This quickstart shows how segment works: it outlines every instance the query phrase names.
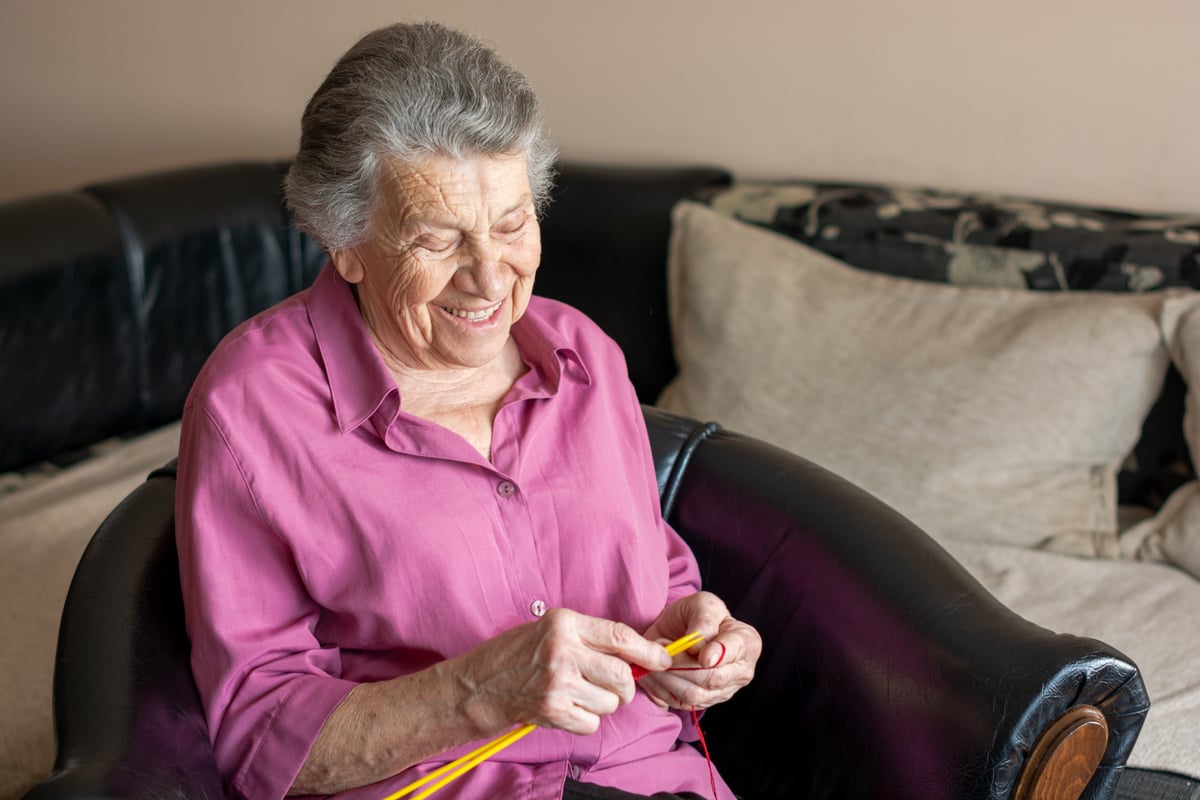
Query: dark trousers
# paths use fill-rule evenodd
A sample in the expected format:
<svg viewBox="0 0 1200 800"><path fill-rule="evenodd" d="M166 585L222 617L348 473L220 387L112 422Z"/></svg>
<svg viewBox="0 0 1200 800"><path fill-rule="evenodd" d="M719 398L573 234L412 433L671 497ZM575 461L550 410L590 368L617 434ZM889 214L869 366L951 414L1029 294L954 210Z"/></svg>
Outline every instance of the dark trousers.
<svg viewBox="0 0 1200 800"><path fill-rule="evenodd" d="M689 792L677 794L662 791L651 796L639 795L616 789L579 782L569 778L565 781L563 800L649 800L694 800L706 800L700 795Z"/></svg>

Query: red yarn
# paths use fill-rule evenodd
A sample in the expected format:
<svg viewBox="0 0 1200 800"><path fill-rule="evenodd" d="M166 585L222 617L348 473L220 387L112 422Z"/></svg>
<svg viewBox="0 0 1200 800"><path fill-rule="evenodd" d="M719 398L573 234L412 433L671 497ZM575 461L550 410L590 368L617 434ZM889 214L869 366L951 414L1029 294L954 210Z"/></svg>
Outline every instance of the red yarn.
<svg viewBox="0 0 1200 800"><path fill-rule="evenodd" d="M691 709L692 716L703 752L707 763L712 791L714 800L716 800L718 794L713 764L699 720L699 715L694 706Z"/></svg>
<svg viewBox="0 0 1200 800"><path fill-rule="evenodd" d="M716 642L722 649L721 655L715 663L710 668L700 667L671 667L664 671L697 671L705 669L714 668L722 663L727 651L723 643ZM633 680L637 681L649 673L649 670L636 664L630 664Z"/></svg>
<svg viewBox="0 0 1200 800"><path fill-rule="evenodd" d="M713 763L699 720L699 714L693 705L690 709L701 747L707 763L713 796L713 800L717 798L718 794ZM647 669L633 663L631 667L633 678L636 682L649 673ZM665 671L697 671L710 668L695 666L697 667L671 667ZM726 652L725 646L718 642L722 648L721 656L713 666L719 665L724 659Z"/></svg>

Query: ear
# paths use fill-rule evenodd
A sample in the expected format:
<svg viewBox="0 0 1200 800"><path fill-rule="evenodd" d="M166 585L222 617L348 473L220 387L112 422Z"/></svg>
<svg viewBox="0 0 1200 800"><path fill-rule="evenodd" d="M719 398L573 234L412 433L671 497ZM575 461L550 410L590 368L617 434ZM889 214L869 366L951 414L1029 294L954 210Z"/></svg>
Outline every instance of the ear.
<svg viewBox="0 0 1200 800"><path fill-rule="evenodd" d="M331 260L341 277L349 283L356 284L363 280L365 270L362 261L362 257L358 248L353 247L334 251L330 255Z"/></svg>

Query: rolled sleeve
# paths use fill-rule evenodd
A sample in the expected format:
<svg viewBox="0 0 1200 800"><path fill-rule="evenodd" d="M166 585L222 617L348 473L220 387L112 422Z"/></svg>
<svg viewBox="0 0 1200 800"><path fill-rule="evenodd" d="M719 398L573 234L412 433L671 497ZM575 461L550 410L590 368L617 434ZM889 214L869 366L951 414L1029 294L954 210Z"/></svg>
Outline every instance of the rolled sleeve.
<svg viewBox="0 0 1200 800"><path fill-rule="evenodd" d="M328 717L356 684L335 678L306 676L290 678L276 688L284 695L277 700L278 690L271 690L273 713L268 718L260 718L247 735L231 738L230 745L245 742L249 749L231 787L235 795L247 798L283 798L289 791L315 740ZM226 759L236 759L239 754L235 751L226 753Z"/></svg>
<svg viewBox="0 0 1200 800"><path fill-rule="evenodd" d="M289 548L275 532L255 499L253 476L239 462L219 426L202 408L188 407L181 439L177 492L177 540L193 674L204 706L218 765L234 795L261 800L285 797L330 713L357 684L340 678L341 658L338 647L321 643L315 634L320 610L307 593Z"/></svg>

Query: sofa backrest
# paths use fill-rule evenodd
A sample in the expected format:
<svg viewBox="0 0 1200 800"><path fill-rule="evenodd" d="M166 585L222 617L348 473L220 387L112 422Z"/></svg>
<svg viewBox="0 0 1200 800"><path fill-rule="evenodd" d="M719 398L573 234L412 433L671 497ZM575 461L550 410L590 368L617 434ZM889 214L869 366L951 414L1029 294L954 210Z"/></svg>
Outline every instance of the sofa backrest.
<svg viewBox="0 0 1200 800"><path fill-rule="evenodd" d="M652 404L676 372L668 315L666 271L671 209L678 201L702 189L730 185L729 173L707 168L650 169L568 166L559 175L553 201L542 223L543 256L534 292L563 301L585 312L616 340L625 354L632 382L642 403Z"/></svg>
<svg viewBox="0 0 1200 800"><path fill-rule="evenodd" d="M321 248L294 228L282 202L281 184L288 162L249 162L210 165L96 184L85 188L0 205L0 472L44 461L69 462L94 441L143 431L177 418L193 378L210 351L232 326L309 284L326 261ZM1200 288L1200 222L1195 218L1156 216L892 187L800 183L731 185L730 173L712 168L621 168L563 164L542 228L543 256L536 292L573 304L597 321L623 348L639 399L651 404L676 371L667 314L665 269L670 209L680 198L699 195L741 218L773 228L860 267L925 280L1021 281L1030 289L1133 291L1179 285ZM1136 467L1121 474L1121 500L1154 508L1193 471L1182 435L1183 383L1172 371L1136 450Z"/></svg>
<svg viewBox="0 0 1200 800"><path fill-rule="evenodd" d="M98 198L83 192L67 192L12 202L0 207L0 472L69 451L138 425L138 362L133 345L138 339L134 301L120 228Z"/></svg>
<svg viewBox="0 0 1200 800"><path fill-rule="evenodd" d="M251 162L210 165L96 184L77 191L0 204L0 472L44 461L69 462L97 440L141 432L178 418L190 384L212 348L239 322L308 285L327 260L320 247L295 229L283 205L281 186L287 162ZM543 222L543 263L536 291L574 304L596 319L624 347L642 401L651 403L675 371L666 312L665 266L670 207L701 187L728 185L729 173L715 169L615 169L561 164L554 200Z"/></svg>
<svg viewBox="0 0 1200 800"><path fill-rule="evenodd" d="M278 302L301 286L290 256L287 220L280 201L278 170L269 164L247 163L189 169L94 185L85 190L100 200L120 226L134 302L136 339L129 344L137 350L140 423L150 428L178 418L190 384L210 352L227 332L246 318Z"/></svg>

